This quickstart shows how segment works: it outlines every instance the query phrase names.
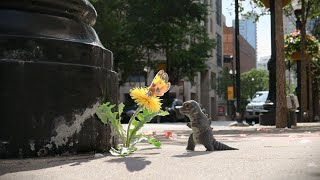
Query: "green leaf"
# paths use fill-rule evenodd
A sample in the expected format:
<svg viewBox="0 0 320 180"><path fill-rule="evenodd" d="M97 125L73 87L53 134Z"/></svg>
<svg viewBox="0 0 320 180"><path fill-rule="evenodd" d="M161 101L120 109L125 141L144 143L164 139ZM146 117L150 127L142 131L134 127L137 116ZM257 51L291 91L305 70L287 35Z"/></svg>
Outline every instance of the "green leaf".
<svg viewBox="0 0 320 180"><path fill-rule="evenodd" d="M158 148L160 148L162 144L161 143L161 142L157 140L153 137L142 134L138 134L136 139L132 145L131 148L134 148L134 145L143 140L145 140L149 143L153 145Z"/></svg>
<svg viewBox="0 0 320 180"><path fill-rule="evenodd" d="M108 102L104 104L103 104L100 106L99 107L96 111L97 116L99 117L101 121L105 124L107 123L108 119L107 113L104 113L108 110L105 110L109 107L107 107L110 103Z"/></svg>
<svg viewBox="0 0 320 180"><path fill-rule="evenodd" d="M119 156L120 155L120 151L116 149L115 150L112 146L111 149L108 151L112 154L111 155L115 156Z"/></svg>
<svg viewBox="0 0 320 180"><path fill-rule="evenodd" d="M120 156L124 157L129 155L133 153L133 152L137 150L137 148L133 147L134 148L129 148L121 146L122 147L120 147L117 149L116 149L112 147L111 148L109 151L111 154L111 155L116 156Z"/></svg>
<svg viewBox="0 0 320 180"><path fill-rule="evenodd" d="M162 144L160 144L162 143L154 138L149 138L148 141L149 143L154 145L155 147L160 148Z"/></svg>
<svg viewBox="0 0 320 180"><path fill-rule="evenodd" d="M157 114L160 116L164 116L169 115L169 112L165 111L161 111Z"/></svg>
<svg viewBox="0 0 320 180"><path fill-rule="evenodd" d="M105 124L108 122L112 123L113 125L117 119L117 117L116 119L117 113L113 113L112 110L112 108L116 105L108 105L111 103L109 102L106 103L101 105L96 111L97 116L99 117L101 121Z"/></svg>
<svg viewBox="0 0 320 180"><path fill-rule="evenodd" d="M138 121L135 118L132 122L133 128L130 128L129 133L129 143L131 143L132 139L135 137L137 132L142 128L144 124L151 121L152 119L153 118L158 115L161 116L165 116L169 114L169 113L165 111L153 112L150 111L145 109L137 115Z"/></svg>
<svg viewBox="0 0 320 180"><path fill-rule="evenodd" d="M121 115L123 112L123 110L125 106L123 103L120 103L118 106L118 111L120 122L121 120Z"/></svg>
<svg viewBox="0 0 320 180"><path fill-rule="evenodd" d="M124 143L125 141L125 132L120 121L120 118L117 118L118 112L121 112L122 113L124 106L123 104L120 104L117 112L112 112L112 109L116 106L114 105L110 105L110 102L105 102L107 103L100 105L96 111L97 116L100 118L101 122L105 124L110 123L112 127L112 128L116 129L116 130L120 136L120 137Z"/></svg>

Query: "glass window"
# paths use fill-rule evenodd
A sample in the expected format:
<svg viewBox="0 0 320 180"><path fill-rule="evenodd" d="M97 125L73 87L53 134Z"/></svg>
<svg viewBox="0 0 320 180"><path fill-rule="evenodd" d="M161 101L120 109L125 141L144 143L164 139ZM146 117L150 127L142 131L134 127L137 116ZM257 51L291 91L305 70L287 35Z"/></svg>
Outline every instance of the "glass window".
<svg viewBox="0 0 320 180"><path fill-rule="evenodd" d="M222 67L222 39L221 35L217 34L216 33L217 39L217 44L216 51L217 61L217 65L220 67Z"/></svg>
<svg viewBox="0 0 320 180"><path fill-rule="evenodd" d="M216 73L212 72L211 73L211 89L216 89Z"/></svg>
<svg viewBox="0 0 320 180"><path fill-rule="evenodd" d="M267 100L268 94L269 93L257 93L253 96L252 101L253 102L265 102Z"/></svg>
<svg viewBox="0 0 320 180"><path fill-rule="evenodd" d="M216 0L216 21L219 26L221 26L221 20L222 8L221 3L222 5L221 0Z"/></svg>

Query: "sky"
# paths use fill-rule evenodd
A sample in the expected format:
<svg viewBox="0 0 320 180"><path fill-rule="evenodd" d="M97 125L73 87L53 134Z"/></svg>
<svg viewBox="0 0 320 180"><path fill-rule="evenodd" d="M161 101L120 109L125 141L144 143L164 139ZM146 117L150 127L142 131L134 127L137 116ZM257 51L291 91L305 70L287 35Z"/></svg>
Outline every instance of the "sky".
<svg viewBox="0 0 320 180"><path fill-rule="evenodd" d="M271 16L267 15L266 16L262 16L257 23L257 53L258 59L259 61L260 57L266 56L270 56L271 54L271 42L270 17ZM224 15L226 19L226 25L229 27L233 26L232 25L232 20L235 19L235 13L234 4L235 0L222 0L222 12ZM246 11L251 10L251 9L248 3L247 2L244 6L244 11ZM238 18L241 18L240 14ZM248 2L248 0L245 1Z"/></svg>

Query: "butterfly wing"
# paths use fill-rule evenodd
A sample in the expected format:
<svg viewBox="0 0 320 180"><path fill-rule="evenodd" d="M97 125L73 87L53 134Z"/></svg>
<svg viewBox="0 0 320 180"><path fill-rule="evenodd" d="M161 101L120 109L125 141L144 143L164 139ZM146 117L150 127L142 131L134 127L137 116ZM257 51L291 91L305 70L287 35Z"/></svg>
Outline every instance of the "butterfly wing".
<svg viewBox="0 0 320 180"><path fill-rule="evenodd" d="M166 73L162 70L160 70L156 75L153 80L149 88L149 90L148 94L151 96L162 96L169 90L171 85L169 81L168 83L169 78L167 73Z"/></svg>
<svg viewBox="0 0 320 180"><path fill-rule="evenodd" d="M161 88L158 88L156 92L157 92L157 96L163 96L165 92L166 93L170 88L171 84L170 82L167 82L166 85Z"/></svg>

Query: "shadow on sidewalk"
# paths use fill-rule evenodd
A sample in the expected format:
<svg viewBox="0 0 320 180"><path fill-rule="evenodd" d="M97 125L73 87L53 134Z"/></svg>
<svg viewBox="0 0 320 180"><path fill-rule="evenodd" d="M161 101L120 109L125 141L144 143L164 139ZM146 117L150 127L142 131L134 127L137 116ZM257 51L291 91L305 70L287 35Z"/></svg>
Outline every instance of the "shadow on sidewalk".
<svg viewBox="0 0 320 180"><path fill-rule="evenodd" d="M187 157L191 157L205 155L209 154L215 151L189 151L181 155L175 155L171 157L175 157L182 158Z"/></svg>
<svg viewBox="0 0 320 180"><path fill-rule="evenodd" d="M125 164L128 171L132 172L139 171L143 170L147 166L151 164L151 161L145 160L145 158L141 157L124 157L122 158L117 158L106 161L104 162L117 163L123 163Z"/></svg>
<svg viewBox="0 0 320 180"><path fill-rule="evenodd" d="M69 163L69 166L78 166L96 159L98 158L94 158L92 154L87 154L85 155L68 156L52 157L39 158L17 159L6 159L0 160L0 176L4 175L5 174L17 172L35 170L44 169L52 167L61 166L60 168L64 168L62 166L68 165Z"/></svg>

